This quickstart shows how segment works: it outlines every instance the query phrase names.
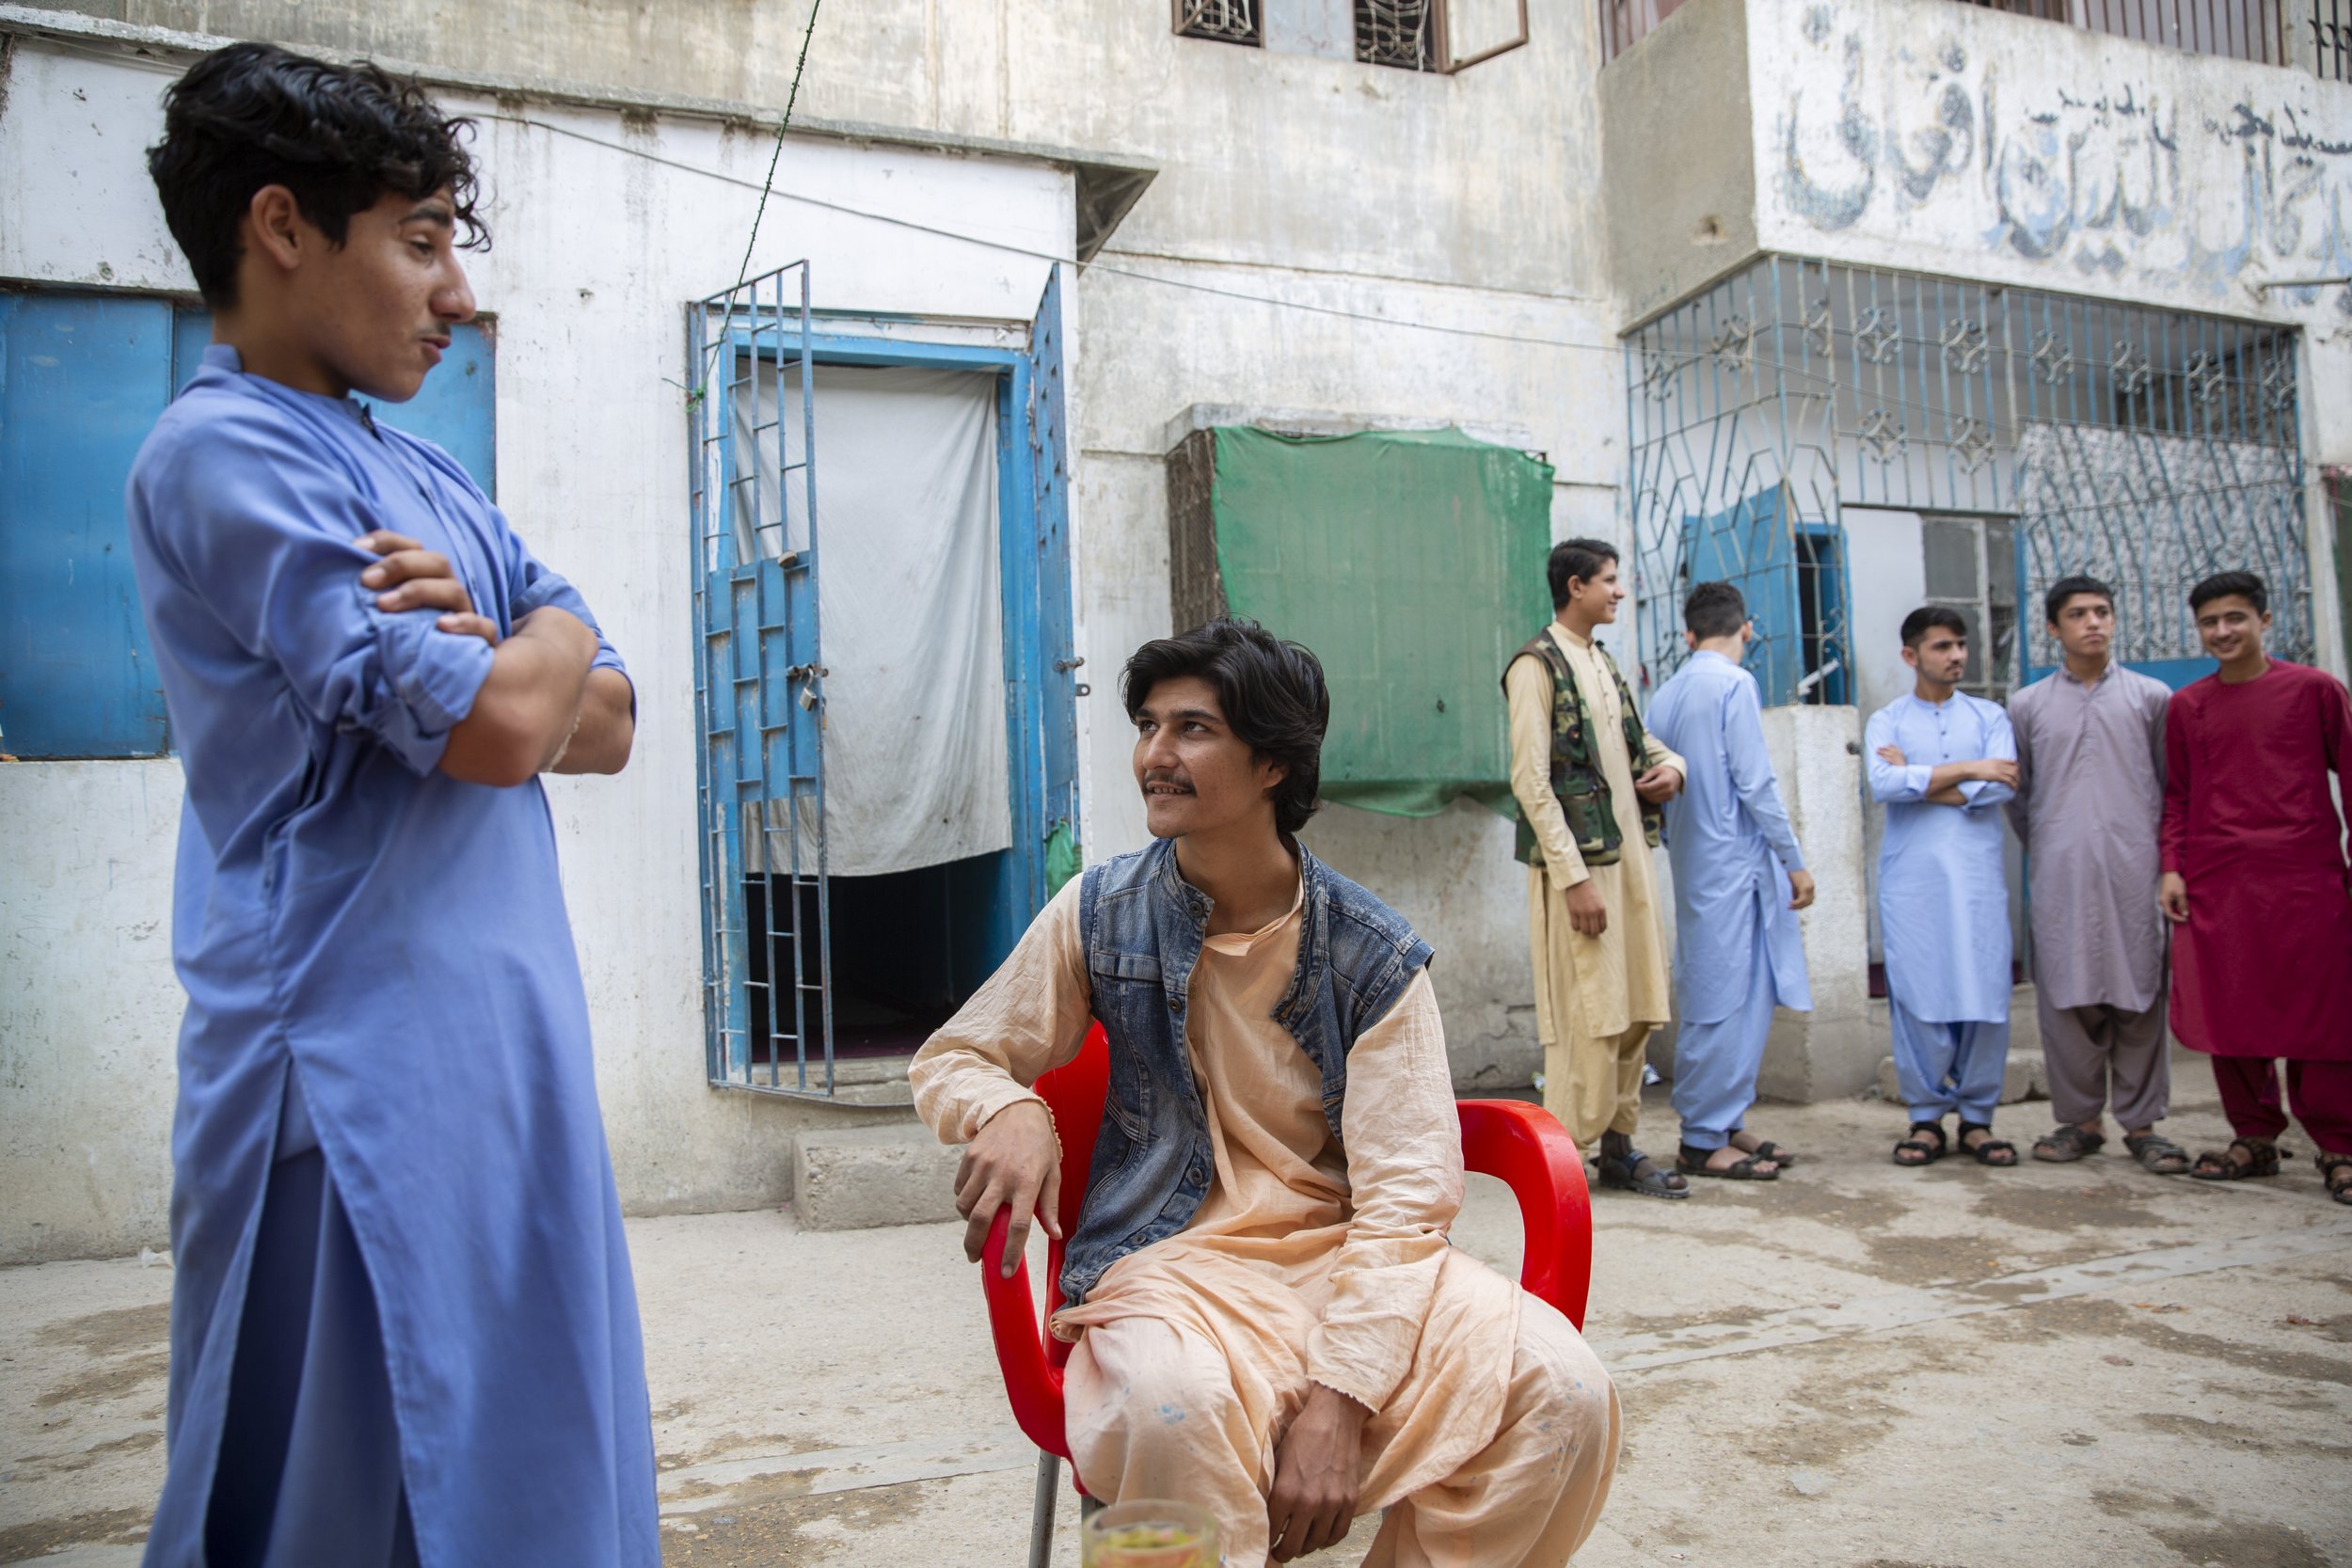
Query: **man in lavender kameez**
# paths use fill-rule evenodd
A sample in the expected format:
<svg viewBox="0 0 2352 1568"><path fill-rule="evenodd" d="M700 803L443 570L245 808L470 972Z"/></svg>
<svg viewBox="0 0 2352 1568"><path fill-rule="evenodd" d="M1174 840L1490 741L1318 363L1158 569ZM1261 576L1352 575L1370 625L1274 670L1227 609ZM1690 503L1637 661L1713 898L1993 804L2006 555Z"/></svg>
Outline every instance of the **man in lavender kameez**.
<svg viewBox="0 0 2352 1568"><path fill-rule="evenodd" d="M437 449L379 423L353 391L396 404L413 396L475 304L453 247L474 229L474 173L453 123L412 84L243 43L201 58L167 94L165 135L149 159L168 222L214 313L214 344L138 453L127 497L130 545L185 783L173 910L173 957L189 999L180 1033L171 1227L175 1261L165 1481L144 1557L149 1568L654 1567L660 1561L650 1421L633 1288L596 1096L583 990L566 918L542 771L617 772L633 744L633 688L578 592L533 558L462 468Z"/></svg>
<svg viewBox="0 0 2352 1568"><path fill-rule="evenodd" d="M2132 1155L2149 1171L2172 1176L2188 1170L2186 1151L2153 1130L2167 1113L2169 1080L2165 1024L2165 937L2153 895L2158 879L2167 686L2112 660L2115 611L2112 589L2093 578L2075 576L2061 578L2045 594L2045 620L2064 657L2058 671L2016 692L2009 704L2020 777L2009 815L2027 856L2037 1002L2049 1086L2059 1124L2032 1147L2036 1160L2063 1163L2080 1159L2104 1145L2103 1116L2111 1108Z"/></svg>

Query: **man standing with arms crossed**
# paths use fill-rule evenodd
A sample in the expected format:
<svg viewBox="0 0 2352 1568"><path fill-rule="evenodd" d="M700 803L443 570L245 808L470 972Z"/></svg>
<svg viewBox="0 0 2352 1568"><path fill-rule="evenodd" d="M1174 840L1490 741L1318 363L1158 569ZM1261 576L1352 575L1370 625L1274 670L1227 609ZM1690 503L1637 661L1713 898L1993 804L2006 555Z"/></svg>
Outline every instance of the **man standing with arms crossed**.
<svg viewBox="0 0 2352 1568"><path fill-rule="evenodd" d="M2045 619L2064 656L2058 670L2015 693L2009 704L2020 779L2007 812L2027 854L2037 1001L2048 1081L2059 1124L2031 1148L2040 1162L2072 1163L2104 1145L2103 1116L2111 1107L2129 1152L2150 1172L2174 1176L2189 1169L2186 1153L2153 1129L2167 1113L2169 1080L2163 1010L2165 948L2163 926L2148 892L2157 879L2157 834L2163 809L2163 736L2169 688L2112 660L2116 618L2112 589L2090 576L2069 576L2045 594Z"/></svg>
<svg viewBox="0 0 2352 1568"><path fill-rule="evenodd" d="M1687 786L1666 805L1668 849L1674 872L1677 937L1675 966L1678 1017L1673 1101L1682 1124L1677 1168L1689 1175L1738 1180L1774 1180L1794 1156L1743 1130L1776 1005L1809 1011L1811 1000L1796 912L1812 905L1815 892L1776 785L1763 734L1758 683L1740 664L1753 631L1741 594L1729 581L1698 583L1683 607L1690 658L1660 689L1649 705L1651 730L1687 761Z"/></svg>
<svg viewBox="0 0 2352 1568"><path fill-rule="evenodd" d="M456 248L480 234L465 124L372 65L337 65L247 42L201 58L166 95L165 135L148 158L167 222L214 315L214 343L138 453L127 493L129 541L185 783L173 908L173 960L189 997L178 1042L167 1476L144 1555L148 1568L498 1564L504 1568L656 1568L660 1558L652 1437L634 1291L596 1094L588 1020L541 773L617 773L633 747L633 687L579 593L530 553L501 513L445 453L382 422L354 393L395 404L412 398L476 306Z"/></svg>
<svg viewBox="0 0 2352 1568"><path fill-rule="evenodd" d="M1547 567L1556 618L1512 657L1502 679L1508 704L1512 787L1521 811L1517 857L1529 865L1529 911L1538 1027L1545 1053L1546 1103L1583 1150L1597 1149L1601 1184L1666 1199L1687 1198L1688 1180L1661 1168L1633 1146L1647 1036L1670 1016L1668 968L1650 849L1660 842L1660 808L1682 787L1683 761L1644 728L1631 693L1607 651L1593 640L1597 627L1614 624L1623 598L1616 548L1603 541L1579 538L1554 546Z"/></svg>
<svg viewBox="0 0 2352 1568"><path fill-rule="evenodd" d="M2217 672L2173 695L2168 713L2160 901L2175 933L2171 1027L2185 1045L2209 1054L2233 1139L2225 1150L2199 1154L2192 1175L2215 1181L2277 1175L2281 1152L2274 1140L2288 1125L2273 1059L2285 1057L2286 1094L2318 1148L2315 1157L2330 1197L2352 1205L2352 898L2348 898L2343 820L2328 775L2352 799L2352 705L2342 684L2321 671L2266 657L2263 641L2270 622L2264 581L2248 572L2209 577L2191 591L2190 603L2205 651L2220 663Z"/></svg>
<svg viewBox="0 0 2352 1568"><path fill-rule="evenodd" d="M1893 1054L1913 1123L1892 1153L1898 1165L1925 1166L1948 1151L1942 1117L1958 1110L1960 1145L1982 1164L2007 1166L2018 1161L2014 1146L1991 1134L2006 1064L2012 985L2011 951L1999 805L2010 798L2019 776L2010 721L1999 705L1957 690L1968 658L1964 621L1951 609L1930 606L1914 610L1902 623L1903 658L1916 672L1915 689L1871 716L1865 736L1871 796L1887 806L1879 871L1879 899L1888 987Z"/></svg>

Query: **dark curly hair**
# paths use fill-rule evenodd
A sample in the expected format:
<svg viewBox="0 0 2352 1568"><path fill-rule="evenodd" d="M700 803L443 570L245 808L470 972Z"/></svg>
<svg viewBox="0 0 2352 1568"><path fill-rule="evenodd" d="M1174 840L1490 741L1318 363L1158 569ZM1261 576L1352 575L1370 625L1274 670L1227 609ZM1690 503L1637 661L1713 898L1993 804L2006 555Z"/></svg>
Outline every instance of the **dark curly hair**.
<svg viewBox="0 0 2352 1568"><path fill-rule="evenodd" d="M487 248L488 234L476 210L478 185L472 159L462 141L473 129L470 119L446 118L421 87L368 63L339 66L262 42L226 46L199 59L166 94L165 137L148 151L148 166L172 234L185 254L206 304L219 309L235 304L240 223L257 191L276 183L290 189L303 216L337 245L343 244L351 216L392 193L419 199L448 189L466 248Z"/></svg>
<svg viewBox="0 0 2352 1568"><path fill-rule="evenodd" d="M1255 759L1282 765L1288 771L1271 792L1278 832L1295 835L1318 808L1320 749L1329 720L1329 698L1322 666L1314 654L1301 644L1280 641L1248 618L1217 619L1175 637L1146 642L1127 660L1122 676L1122 700L1133 720L1156 686L1169 680L1198 675L1215 688L1226 721L1236 736L1250 746Z"/></svg>

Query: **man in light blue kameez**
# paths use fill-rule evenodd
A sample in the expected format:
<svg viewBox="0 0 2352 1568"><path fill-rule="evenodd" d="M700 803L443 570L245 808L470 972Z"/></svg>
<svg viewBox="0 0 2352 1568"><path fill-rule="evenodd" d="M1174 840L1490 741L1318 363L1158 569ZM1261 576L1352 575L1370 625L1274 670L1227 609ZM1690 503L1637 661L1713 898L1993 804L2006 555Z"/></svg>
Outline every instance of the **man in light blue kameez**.
<svg viewBox="0 0 2352 1568"><path fill-rule="evenodd" d="M201 59L167 94L165 137L149 157L168 222L215 315L215 343L139 452L127 495L131 546L185 784L173 916L175 961L189 998L179 1042L167 1477L145 1554L150 1568L387 1568L406 1563L650 1568L659 1561L650 1423L634 1294L595 1088L587 1017L539 772L617 772L633 742L633 689L578 593L532 557L463 470L439 450L378 423L354 391L396 404L413 396L474 304L454 247L474 230L472 168L453 123L412 86L262 45L235 45Z"/></svg>
<svg viewBox="0 0 2352 1568"><path fill-rule="evenodd" d="M1990 1132L2006 1066L2012 975L2001 805L2011 798L2019 776L2010 720L2000 705L1958 690L1968 657L1964 621L1950 608L1915 609L1902 623L1903 658L1915 672L1915 690L1871 715L1865 733L1866 762L1872 797L1886 806L1878 894L1889 996L1893 1055L1913 1122L1892 1156L1899 1165L1924 1166L1947 1151L1943 1117L1958 1111L1960 1146L1985 1165L2014 1165L2018 1152Z"/></svg>
<svg viewBox="0 0 2352 1568"><path fill-rule="evenodd" d="M1793 1160L1789 1152L1744 1129L1776 1006L1809 1011L1811 997L1796 913L1813 903L1814 888L1778 790L1764 737L1759 688L1741 663L1753 631L1740 592L1728 581L1698 583L1685 602L1686 639L1692 655L1653 697L1647 718L1652 734L1688 763L1683 792L1664 805L1677 913L1676 990L1677 1021L1672 1101L1681 1122L1677 1168L1690 1175L1735 1180L1772 1180Z"/></svg>

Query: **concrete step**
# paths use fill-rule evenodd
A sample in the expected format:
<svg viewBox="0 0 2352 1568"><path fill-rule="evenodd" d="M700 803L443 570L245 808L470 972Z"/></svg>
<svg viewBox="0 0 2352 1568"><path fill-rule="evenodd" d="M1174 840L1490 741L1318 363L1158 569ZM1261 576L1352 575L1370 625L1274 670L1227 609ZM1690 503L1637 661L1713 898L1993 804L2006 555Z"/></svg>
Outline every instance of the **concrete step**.
<svg viewBox="0 0 2352 1568"><path fill-rule="evenodd" d="M935 1222L956 1218L954 1179L961 1149L941 1145L926 1126L911 1120L850 1129L811 1129L795 1136L793 1209L803 1227L831 1230Z"/></svg>

